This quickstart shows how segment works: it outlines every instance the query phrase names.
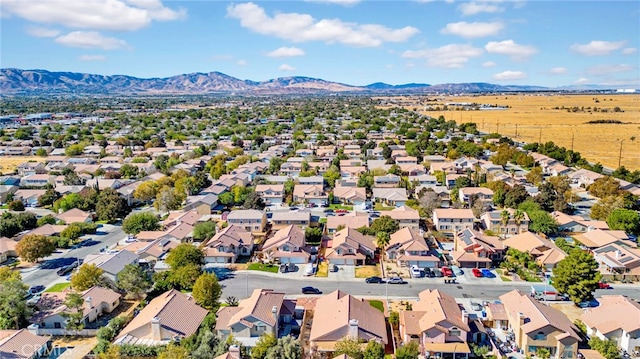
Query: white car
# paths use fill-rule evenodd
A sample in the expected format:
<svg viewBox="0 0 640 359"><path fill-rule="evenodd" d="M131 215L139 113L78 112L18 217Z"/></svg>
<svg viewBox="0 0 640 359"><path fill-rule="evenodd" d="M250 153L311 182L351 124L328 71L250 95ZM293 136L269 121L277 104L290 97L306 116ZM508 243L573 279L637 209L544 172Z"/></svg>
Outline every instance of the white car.
<svg viewBox="0 0 640 359"><path fill-rule="evenodd" d="M39 301L41 297L40 295L35 295L37 296L34 296L28 300L26 302L27 305L36 305L38 301Z"/></svg>

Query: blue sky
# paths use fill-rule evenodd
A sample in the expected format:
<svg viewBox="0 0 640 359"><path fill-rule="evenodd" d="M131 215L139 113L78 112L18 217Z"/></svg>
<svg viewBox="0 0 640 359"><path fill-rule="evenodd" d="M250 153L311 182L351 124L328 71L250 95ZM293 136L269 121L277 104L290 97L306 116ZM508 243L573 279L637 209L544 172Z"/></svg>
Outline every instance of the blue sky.
<svg viewBox="0 0 640 359"><path fill-rule="evenodd" d="M219 71L238 78L258 81L287 76L307 76L356 85L364 85L379 81L392 84L481 82L551 86L598 84L621 88L631 87L640 88L640 1L592 1L500 0L480 1L436 0L393 1L339 0L227 2L223 1L101 0L0 0L1 20L0 67L97 73L105 75L122 74L140 77L165 77L183 73Z"/></svg>

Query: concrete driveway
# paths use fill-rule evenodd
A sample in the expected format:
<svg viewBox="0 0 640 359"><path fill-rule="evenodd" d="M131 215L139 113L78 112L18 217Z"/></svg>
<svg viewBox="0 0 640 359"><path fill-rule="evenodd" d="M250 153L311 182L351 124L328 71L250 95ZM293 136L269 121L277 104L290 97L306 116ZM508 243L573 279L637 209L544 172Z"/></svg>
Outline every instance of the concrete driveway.
<svg viewBox="0 0 640 359"><path fill-rule="evenodd" d="M331 280L342 281L354 280L355 276L355 268L354 266L344 265L338 265L338 269L340 269L336 272L329 272L327 277Z"/></svg>

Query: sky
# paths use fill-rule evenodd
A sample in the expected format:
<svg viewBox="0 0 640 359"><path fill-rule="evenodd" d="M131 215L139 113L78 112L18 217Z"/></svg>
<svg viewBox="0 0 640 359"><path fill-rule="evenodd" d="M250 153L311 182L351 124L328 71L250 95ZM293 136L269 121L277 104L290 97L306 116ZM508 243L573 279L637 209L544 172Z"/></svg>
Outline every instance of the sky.
<svg viewBox="0 0 640 359"><path fill-rule="evenodd" d="M619 88L640 88L640 1L473 0L414 0L408 1L337 0L261 1L248 2L160 0L0 0L0 66L4 68L39 69L112 75L119 74L146 78L171 76L185 73L218 71L237 78L258 81L290 76L307 76L359 86L377 82L393 84L418 83L432 84L474 82L555 87L588 84L604 85Z"/></svg>

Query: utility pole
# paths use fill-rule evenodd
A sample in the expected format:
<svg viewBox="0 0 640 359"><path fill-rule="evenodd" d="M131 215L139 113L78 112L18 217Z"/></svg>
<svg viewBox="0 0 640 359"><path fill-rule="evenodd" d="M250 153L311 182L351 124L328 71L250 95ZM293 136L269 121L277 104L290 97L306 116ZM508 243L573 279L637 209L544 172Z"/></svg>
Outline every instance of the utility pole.
<svg viewBox="0 0 640 359"><path fill-rule="evenodd" d="M516 122L515 127L515 137L519 136L518 135L518 125Z"/></svg>
<svg viewBox="0 0 640 359"><path fill-rule="evenodd" d="M618 168L620 167L621 163L622 154L623 144L624 140L621 140L620 143L619 155L618 164Z"/></svg>
<svg viewBox="0 0 640 359"><path fill-rule="evenodd" d="M542 131L542 127L540 127L539 130L539 138L538 143L541 144L541 137Z"/></svg>
<svg viewBox="0 0 640 359"><path fill-rule="evenodd" d="M571 144L571 150L573 153L574 147L574 139L575 133L572 133Z"/></svg>

